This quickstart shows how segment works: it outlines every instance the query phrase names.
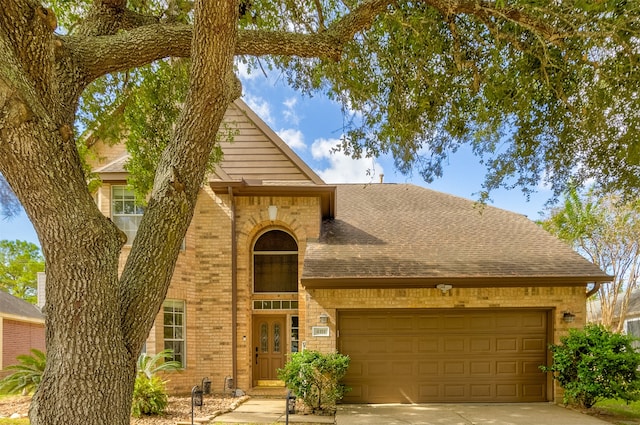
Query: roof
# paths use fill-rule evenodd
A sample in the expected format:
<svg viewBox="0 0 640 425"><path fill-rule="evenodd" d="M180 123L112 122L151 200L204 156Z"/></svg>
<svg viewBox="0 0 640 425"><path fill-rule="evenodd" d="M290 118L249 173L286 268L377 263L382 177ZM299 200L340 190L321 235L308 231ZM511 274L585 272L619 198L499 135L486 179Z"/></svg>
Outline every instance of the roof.
<svg viewBox="0 0 640 425"><path fill-rule="evenodd" d="M337 185L338 214L335 219L323 221L321 235L318 241L308 243L305 255L302 283L308 287L352 287L421 286L448 283L458 286L489 284L493 286L508 286L521 285L525 282L538 285L582 285L589 282L610 280L610 276L576 253L568 246L522 215L489 206L479 206L476 202L409 184Z"/></svg>
<svg viewBox="0 0 640 425"><path fill-rule="evenodd" d="M37 307L0 289L0 316L5 315L15 316L17 318L21 318L33 320L34 319L44 321L44 316Z"/></svg>

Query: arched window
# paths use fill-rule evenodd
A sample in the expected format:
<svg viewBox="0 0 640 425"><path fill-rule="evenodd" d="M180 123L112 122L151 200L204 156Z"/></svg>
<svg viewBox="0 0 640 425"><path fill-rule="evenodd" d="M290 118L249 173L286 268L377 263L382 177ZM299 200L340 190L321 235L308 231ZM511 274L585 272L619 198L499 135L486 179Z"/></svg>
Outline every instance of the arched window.
<svg viewBox="0 0 640 425"><path fill-rule="evenodd" d="M297 292L298 288L298 247L296 242L292 236L285 232L280 230L274 230L265 233L259 237L255 243L253 252L254 270L254 293L278 293Z"/></svg>

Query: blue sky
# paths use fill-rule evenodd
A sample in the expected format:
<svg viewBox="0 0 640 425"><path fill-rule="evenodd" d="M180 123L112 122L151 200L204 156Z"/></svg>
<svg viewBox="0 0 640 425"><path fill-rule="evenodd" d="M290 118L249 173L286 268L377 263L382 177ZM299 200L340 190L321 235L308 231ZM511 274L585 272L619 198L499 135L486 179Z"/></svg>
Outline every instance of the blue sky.
<svg viewBox="0 0 640 425"><path fill-rule="evenodd" d="M267 72L267 77L260 71L249 74L241 72L243 83L243 98L266 123L287 142L302 159L328 183L377 183L383 173L385 183L411 183L476 201L486 171L475 156L468 150L462 149L450 157L448 164L444 169L444 176L428 185L418 176L405 176L395 170L391 158L383 158L354 160L338 153L331 153L331 148L337 144L342 134L343 116L339 105L324 96L304 97L287 86L283 77L276 71ZM533 220L539 219L551 192L540 186L529 199L519 190L499 190L492 193L490 205L526 215ZM0 218L0 239L14 240L19 239L38 243L37 237L26 215L22 214L10 220Z"/></svg>

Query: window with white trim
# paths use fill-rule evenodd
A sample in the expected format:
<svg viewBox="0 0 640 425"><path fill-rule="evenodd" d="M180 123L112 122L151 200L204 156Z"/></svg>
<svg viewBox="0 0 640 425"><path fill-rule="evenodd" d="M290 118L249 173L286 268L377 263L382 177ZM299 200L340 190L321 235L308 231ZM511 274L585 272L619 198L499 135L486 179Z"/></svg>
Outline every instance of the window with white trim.
<svg viewBox="0 0 640 425"><path fill-rule="evenodd" d="M183 368L186 366L185 343L185 333L186 327L185 314L185 305L184 301L174 300L166 300L163 305L164 318L163 323L164 349L169 349L173 351L171 360L179 361Z"/></svg>
<svg viewBox="0 0 640 425"><path fill-rule="evenodd" d="M124 186L112 186L111 211L111 218L115 225L127 235L127 246L132 244L138 229L144 212L143 207L136 202L135 195L133 191Z"/></svg>

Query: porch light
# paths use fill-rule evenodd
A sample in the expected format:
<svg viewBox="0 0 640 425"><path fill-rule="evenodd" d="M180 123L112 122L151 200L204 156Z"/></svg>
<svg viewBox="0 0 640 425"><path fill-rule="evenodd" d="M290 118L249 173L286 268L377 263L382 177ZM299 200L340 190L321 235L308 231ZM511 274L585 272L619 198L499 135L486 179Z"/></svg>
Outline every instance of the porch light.
<svg viewBox="0 0 640 425"><path fill-rule="evenodd" d="M323 313L319 315L319 323L322 324L327 324L328 322L328 318L329 318L328 314L324 313Z"/></svg>
<svg viewBox="0 0 640 425"><path fill-rule="evenodd" d="M269 218L271 221L275 221L277 217L277 213L278 209L277 206L273 205L270 205L268 208L268 212Z"/></svg>
<svg viewBox="0 0 640 425"><path fill-rule="evenodd" d="M563 312L562 320L566 323L570 323L574 322L576 315L568 311L564 311L566 312Z"/></svg>

